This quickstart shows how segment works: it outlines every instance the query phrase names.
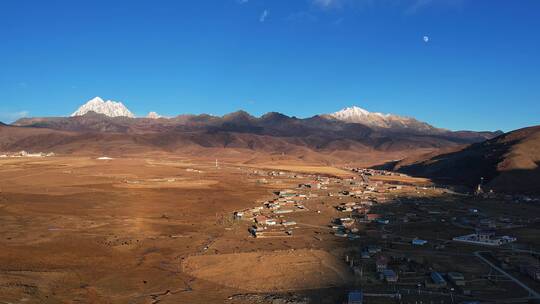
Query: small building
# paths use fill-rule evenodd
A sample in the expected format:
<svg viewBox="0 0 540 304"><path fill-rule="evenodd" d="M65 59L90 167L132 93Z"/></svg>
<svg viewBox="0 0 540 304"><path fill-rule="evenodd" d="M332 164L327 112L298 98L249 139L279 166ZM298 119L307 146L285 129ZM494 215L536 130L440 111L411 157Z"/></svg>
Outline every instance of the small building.
<svg viewBox="0 0 540 304"><path fill-rule="evenodd" d="M382 250L380 246L374 245L368 245L366 248L366 249L369 254L375 254L381 252L381 250Z"/></svg>
<svg viewBox="0 0 540 304"><path fill-rule="evenodd" d="M398 281L398 277L397 273L393 270L389 269L384 269L382 273L386 282L393 283L397 282Z"/></svg>
<svg viewBox="0 0 540 304"><path fill-rule="evenodd" d="M531 278L536 281L540 281L540 266L537 266L528 265L521 267L522 274L523 273L527 275Z"/></svg>
<svg viewBox="0 0 540 304"><path fill-rule="evenodd" d="M355 222L355 220L351 218L347 217L348 218L341 218L339 219L339 223L345 227L351 227Z"/></svg>
<svg viewBox="0 0 540 304"><path fill-rule="evenodd" d="M465 286L465 281L464 276L462 273L454 272L449 272L447 275L448 278L450 282L457 286Z"/></svg>
<svg viewBox="0 0 540 304"><path fill-rule="evenodd" d="M260 215L255 217L255 222L261 224L266 223L267 219L268 219L267 217L263 215Z"/></svg>
<svg viewBox="0 0 540 304"><path fill-rule="evenodd" d="M280 208L280 204L275 202L268 202L266 205L267 208L273 210L278 209Z"/></svg>
<svg viewBox="0 0 540 304"><path fill-rule="evenodd" d="M343 212L352 212L353 210L354 209L350 206L342 205L337 207L337 210Z"/></svg>
<svg viewBox="0 0 540 304"><path fill-rule="evenodd" d="M389 224L389 220L388 219L384 219L380 218L374 221L379 224L385 225Z"/></svg>
<svg viewBox="0 0 540 304"><path fill-rule="evenodd" d="M362 304L363 302L363 292L361 291L352 291L348 293L348 297L347 304Z"/></svg>
<svg viewBox="0 0 540 304"><path fill-rule="evenodd" d="M256 213L262 211L263 209L263 207L262 206L258 206L251 209L252 214L253 213Z"/></svg>
<svg viewBox="0 0 540 304"><path fill-rule="evenodd" d="M428 243L428 241L426 240L424 240L416 238L411 241L412 245L418 246L422 246Z"/></svg>
<svg viewBox="0 0 540 304"><path fill-rule="evenodd" d="M365 219L370 222L373 221L374 221L380 218L382 216L379 214L373 213L369 213L365 215Z"/></svg>
<svg viewBox="0 0 540 304"><path fill-rule="evenodd" d="M383 256L379 256L376 261L376 268L377 272L382 272L387 269L388 264L388 260L387 258Z"/></svg>
<svg viewBox="0 0 540 304"><path fill-rule="evenodd" d="M276 214L283 214L295 212L293 210L289 209L281 209L279 210L274 210L273 213Z"/></svg>
<svg viewBox="0 0 540 304"><path fill-rule="evenodd" d="M268 225L276 225L277 223L275 219L266 219L265 224Z"/></svg>
<svg viewBox="0 0 540 304"><path fill-rule="evenodd" d="M339 230L335 232L334 235L338 237L344 237L344 238L348 236L348 234L346 232L342 230Z"/></svg>
<svg viewBox="0 0 540 304"><path fill-rule="evenodd" d="M430 276L431 277L431 281L430 282L426 282L426 287L433 288L440 288L445 287L447 286L447 282L439 272L432 272Z"/></svg>

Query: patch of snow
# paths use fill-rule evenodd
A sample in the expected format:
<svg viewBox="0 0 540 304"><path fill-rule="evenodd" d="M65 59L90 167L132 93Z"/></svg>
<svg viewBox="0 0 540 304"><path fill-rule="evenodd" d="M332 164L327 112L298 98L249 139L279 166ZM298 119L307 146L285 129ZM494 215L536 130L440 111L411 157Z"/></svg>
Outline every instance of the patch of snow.
<svg viewBox="0 0 540 304"><path fill-rule="evenodd" d="M70 116L81 116L91 111L111 117L128 117L133 118L136 116L126 108L121 102L117 102L109 100L105 101L99 97L95 97L83 105Z"/></svg>
<svg viewBox="0 0 540 304"><path fill-rule="evenodd" d="M398 129L405 128L420 131L432 131L437 129L428 124L417 120L413 118L375 112L370 112L362 108L355 106L351 106L334 113L329 114L327 115L339 120L351 123L359 123L371 127L390 129Z"/></svg>
<svg viewBox="0 0 540 304"><path fill-rule="evenodd" d="M154 111L151 112L150 111L146 117L147 118L154 119L158 119L164 117L160 115L156 112L152 112Z"/></svg>

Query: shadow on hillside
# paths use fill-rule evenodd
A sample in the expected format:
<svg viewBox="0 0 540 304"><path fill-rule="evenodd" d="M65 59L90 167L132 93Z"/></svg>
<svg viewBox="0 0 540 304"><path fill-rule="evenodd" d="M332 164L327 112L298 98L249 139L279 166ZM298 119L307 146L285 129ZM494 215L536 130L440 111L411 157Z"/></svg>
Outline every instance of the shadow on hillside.
<svg viewBox="0 0 540 304"><path fill-rule="evenodd" d="M450 222L441 223L440 218L447 217L447 207L441 201L457 197L445 194L441 196L420 198L408 196L397 196L393 199L382 204L377 204L371 208L370 213L380 214L381 218L390 220L388 225L372 222L363 224L359 234L361 238L354 240L327 235L329 237L336 238L339 245L331 247L322 245L323 249L334 252L342 252L343 263L348 255L350 265L349 270L354 277L354 281L347 285L294 292L290 294L284 294L285 297L292 294L309 299L309 303L319 304L334 303L346 303L347 296L350 291L361 290L367 293L374 293L392 295L398 291L399 286L381 281L376 271L375 261L380 254L392 259L393 267L398 273L397 258L400 261L415 260L415 251L408 252L406 248L412 248L411 242L413 238L429 239L431 244L425 246L424 250L435 251L435 247L438 243L442 244L446 241L430 241L434 240L449 240L457 234L470 232L464 228L449 229ZM382 252L373 254L369 259L360 257L367 247L380 247ZM423 265L416 264L419 270L418 276L423 276L429 272L429 268L433 266L430 262L423 262ZM408 212L411 219L406 223L402 223L404 217ZM428 213L434 210L440 211L440 215L435 215ZM363 269L364 275L359 276L358 269ZM303 303L292 301L288 303ZM415 213L415 217L410 216ZM410 262L402 262L406 264Z"/></svg>
<svg viewBox="0 0 540 304"><path fill-rule="evenodd" d="M405 161L394 161L371 167L375 169L391 170L408 174L412 176L429 178L436 183L441 184L465 186L471 189L476 188L482 177L487 187L499 192L522 193L540 193L540 162L536 162L536 169L510 169L514 166L531 165L525 160L521 163L515 163L515 160L509 161L507 156L511 149L520 140L514 140L502 143L488 141L471 145L459 151L437 155L427 159L411 163Z"/></svg>

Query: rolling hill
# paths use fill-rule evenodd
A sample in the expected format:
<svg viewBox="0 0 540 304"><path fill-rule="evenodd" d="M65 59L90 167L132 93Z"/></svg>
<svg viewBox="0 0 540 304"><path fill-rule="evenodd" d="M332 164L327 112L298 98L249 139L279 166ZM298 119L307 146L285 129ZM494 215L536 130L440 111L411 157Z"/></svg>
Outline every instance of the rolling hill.
<svg viewBox="0 0 540 304"><path fill-rule="evenodd" d="M503 192L540 193L540 126L534 126L513 131L483 142L477 143L461 148L455 147L442 152L438 152L409 158L400 161L386 164L382 167L418 176L428 177L443 182L464 185L471 187L477 186L483 176L485 183L484 188Z"/></svg>

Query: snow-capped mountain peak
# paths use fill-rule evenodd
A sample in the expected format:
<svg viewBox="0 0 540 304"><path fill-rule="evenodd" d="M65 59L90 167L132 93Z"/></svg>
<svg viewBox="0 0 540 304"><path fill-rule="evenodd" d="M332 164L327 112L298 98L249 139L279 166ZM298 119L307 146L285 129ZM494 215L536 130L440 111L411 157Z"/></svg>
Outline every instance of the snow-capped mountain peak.
<svg viewBox="0 0 540 304"><path fill-rule="evenodd" d="M158 119L164 117L160 115L156 112L152 111L147 114L146 118L154 119Z"/></svg>
<svg viewBox="0 0 540 304"><path fill-rule="evenodd" d="M355 106L351 106L353 107L348 107L341 110L337 112L330 114L333 116L341 120L351 120L373 116L382 117L389 117L390 115L391 114L386 114L374 112L373 113L366 110L362 108Z"/></svg>
<svg viewBox="0 0 540 304"><path fill-rule="evenodd" d="M328 114L331 117L343 121L351 123L359 123L371 127L378 128L399 130L400 129L406 129L420 131L437 131L438 129L424 122L419 121L413 118L390 114L386 114L374 112L370 112L362 108L355 106L351 106L334 113Z"/></svg>
<svg viewBox="0 0 540 304"><path fill-rule="evenodd" d="M117 102L109 100L105 101L100 97L95 97L80 107L70 116L81 116L91 111L111 117L119 117L121 116L134 118L136 116L126 108L121 102Z"/></svg>

